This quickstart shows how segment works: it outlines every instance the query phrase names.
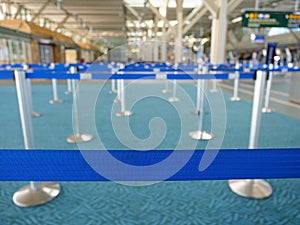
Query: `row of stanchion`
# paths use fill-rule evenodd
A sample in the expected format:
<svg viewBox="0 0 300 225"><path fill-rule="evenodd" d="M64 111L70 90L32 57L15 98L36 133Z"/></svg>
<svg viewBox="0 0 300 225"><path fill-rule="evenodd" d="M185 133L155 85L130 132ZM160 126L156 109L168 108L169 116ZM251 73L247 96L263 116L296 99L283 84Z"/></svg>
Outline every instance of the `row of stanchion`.
<svg viewBox="0 0 300 225"><path fill-rule="evenodd" d="M22 127L25 149L35 149L34 145L32 123L31 117L33 113L30 86L30 79L26 78L26 74L24 70L15 70L14 75L16 80L16 84ZM30 185L23 188L14 194L13 198L14 204L21 206L29 206L42 204L52 199L58 195L60 191L59 184L51 182L30 182ZM265 83L267 76L265 71L257 71L255 75L255 87L254 92L251 125L249 145L249 149L253 149L258 147L259 134L261 117L263 96L265 88ZM254 198L264 198L270 196L272 192L272 188L266 181L258 179L250 179L246 180L229 180L229 186L232 191L242 196ZM202 78L200 74L209 74L207 67L199 67L196 73L198 75L197 82L197 97L195 114L199 116L199 123L198 130L189 133L191 138L199 140L210 140L214 136L203 129L205 93L207 80ZM71 143L89 141L94 137L90 134L81 134L78 122L78 106L77 102L78 98L78 92L76 92L78 78L74 76L78 73L75 67L71 67L69 71L70 75L67 80L67 93L73 93L73 100L74 134L68 137L67 141ZM130 116L133 112L126 110L125 99L125 86L123 77L127 74L122 72L123 75L116 76L117 79L111 79L111 93L116 93L121 105L121 111L116 114L118 116ZM239 100L236 89L237 89L240 76L239 71L234 72L234 84L235 88L233 97L235 101ZM48 79L52 79L53 93L53 103L58 102L57 89L57 80L50 75ZM178 98L176 96L176 88L177 84L176 79L173 79L173 94L169 101L176 102ZM268 81L268 88L271 88L272 72L269 72ZM118 70L115 68L111 70L111 74L118 74ZM163 92L166 93L168 89L167 82ZM266 96L270 94L267 88ZM167 71L168 75L173 71ZM236 70L240 69L236 65ZM73 75L75 79L71 79Z"/></svg>

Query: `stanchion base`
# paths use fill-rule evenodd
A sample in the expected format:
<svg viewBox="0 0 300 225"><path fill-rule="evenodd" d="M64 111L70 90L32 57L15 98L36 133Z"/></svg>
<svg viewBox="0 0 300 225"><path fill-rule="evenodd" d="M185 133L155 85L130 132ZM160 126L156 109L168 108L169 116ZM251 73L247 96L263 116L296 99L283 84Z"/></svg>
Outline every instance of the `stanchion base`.
<svg viewBox="0 0 300 225"><path fill-rule="evenodd" d="M171 90L169 89L164 89L163 88L162 93L166 94L167 93L171 93Z"/></svg>
<svg viewBox="0 0 300 225"><path fill-rule="evenodd" d="M77 143L86 142L90 141L93 137L93 135L89 134L81 134L77 135L72 135L68 137L67 136L67 140L66 138L67 142L72 143Z"/></svg>
<svg viewBox="0 0 300 225"><path fill-rule="evenodd" d="M113 94L117 93L117 91L111 90L110 89L109 94Z"/></svg>
<svg viewBox="0 0 300 225"><path fill-rule="evenodd" d="M58 183L48 182L42 182L40 188L36 190L34 189L29 185L26 186L14 193L13 198L13 202L18 206L23 207L27 207L39 205L44 204L50 201L56 197L60 192L60 186Z"/></svg>
<svg viewBox="0 0 300 225"><path fill-rule="evenodd" d="M272 188L270 184L264 180L260 179L245 179L243 180L230 180L229 179L228 184L231 190L238 195L249 198L261 199L269 197L272 193Z"/></svg>
<svg viewBox="0 0 300 225"><path fill-rule="evenodd" d="M119 103L120 101L120 99L116 98L115 100L114 98L114 103Z"/></svg>
<svg viewBox="0 0 300 225"><path fill-rule="evenodd" d="M262 111L264 113L271 113L275 111L274 109L268 108L263 108Z"/></svg>
<svg viewBox="0 0 300 225"><path fill-rule="evenodd" d="M51 104L58 103L62 103L64 101L61 99L58 99L54 100L50 100L49 103Z"/></svg>
<svg viewBox="0 0 300 225"><path fill-rule="evenodd" d="M41 113L36 112L32 112L32 117L40 117L41 115Z"/></svg>
<svg viewBox="0 0 300 225"><path fill-rule="evenodd" d="M72 93L72 91L65 91L65 94L68 95Z"/></svg>
<svg viewBox="0 0 300 225"><path fill-rule="evenodd" d="M195 115L200 115L200 110L193 110L191 113Z"/></svg>
<svg viewBox="0 0 300 225"><path fill-rule="evenodd" d="M178 102L181 100L179 98L175 97L172 97L168 98L168 101L171 102Z"/></svg>
<svg viewBox="0 0 300 225"><path fill-rule="evenodd" d="M238 97L232 97L231 96L230 101L240 101L240 98Z"/></svg>
<svg viewBox="0 0 300 225"><path fill-rule="evenodd" d="M211 93L215 93L219 91L216 89L211 89L210 91Z"/></svg>
<svg viewBox="0 0 300 225"><path fill-rule="evenodd" d="M116 113L115 115L119 117L124 116L131 116L133 113L130 111L124 110L126 111L121 111Z"/></svg>
<svg viewBox="0 0 300 225"><path fill-rule="evenodd" d="M189 136L193 139L200 140L211 140L213 138L213 134L208 133L205 131L198 131L200 130L196 131L189 132Z"/></svg>

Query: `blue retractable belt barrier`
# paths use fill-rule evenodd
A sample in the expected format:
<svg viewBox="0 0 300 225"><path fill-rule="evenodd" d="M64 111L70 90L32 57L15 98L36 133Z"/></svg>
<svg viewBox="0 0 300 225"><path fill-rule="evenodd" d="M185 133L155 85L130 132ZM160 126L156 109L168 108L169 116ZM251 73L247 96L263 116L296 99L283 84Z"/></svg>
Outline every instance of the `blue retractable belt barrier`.
<svg viewBox="0 0 300 225"><path fill-rule="evenodd" d="M203 150L195 150L190 159L178 172L166 180L213 180L268 178L300 178L300 149L248 149L244 150L220 150L218 153L214 150L209 150L213 155L218 154L207 170L199 171L199 163L205 151ZM105 181L107 179L93 170L84 159L79 150L0 150L0 180L5 181L28 181L32 180L39 181ZM109 153L116 159L128 164L141 167L158 163L170 156L174 151L168 150L136 151L132 150L110 150ZM94 156L101 158L101 154L106 154L106 151L101 151L91 150L87 152L93 157L96 151L98 153ZM182 154L187 154L186 150L175 150ZM113 163L110 167L105 168L108 170L113 170ZM142 176L136 180L144 180L146 176ZM123 171L112 171L118 173ZM168 165L170 169L173 165ZM155 171L159 173L164 171ZM125 176L123 180L127 180Z"/></svg>
<svg viewBox="0 0 300 225"><path fill-rule="evenodd" d="M0 80L12 80L14 78L13 71L7 70L0 70Z"/></svg>

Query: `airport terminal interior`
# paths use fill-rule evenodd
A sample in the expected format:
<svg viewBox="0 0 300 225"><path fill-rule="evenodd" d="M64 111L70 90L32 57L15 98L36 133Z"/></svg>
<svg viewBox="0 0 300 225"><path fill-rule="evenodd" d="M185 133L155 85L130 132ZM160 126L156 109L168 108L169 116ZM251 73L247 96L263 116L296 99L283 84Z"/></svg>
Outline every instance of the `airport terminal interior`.
<svg viewBox="0 0 300 225"><path fill-rule="evenodd" d="M299 0L61 0L0 0L0 225L96 225L100 224L133 225L241 225L296 225L300 224L300 18Z"/></svg>

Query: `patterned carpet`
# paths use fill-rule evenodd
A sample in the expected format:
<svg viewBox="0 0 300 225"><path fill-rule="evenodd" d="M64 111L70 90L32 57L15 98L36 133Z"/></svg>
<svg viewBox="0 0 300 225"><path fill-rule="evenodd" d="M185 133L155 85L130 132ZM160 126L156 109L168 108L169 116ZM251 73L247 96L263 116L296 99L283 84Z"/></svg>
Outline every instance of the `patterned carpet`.
<svg viewBox="0 0 300 225"><path fill-rule="evenodd" d="M12 202L11 198L14 192L27 183L20 182L0 182L0 225L21 224L61 224L70 225L77 224L81 225L92 224L181 224L263 224L300 224L300 179L273 179L269 181L273 188L273 195L267 199L261 200L247 199L236 195L230 191L226 181L205 181L163 182L152 185L139 187L127 186L110 182L61 182L62 191L58 198L40 207L22 208L15 206ZM77 149L76 144L70 144L65 141L66 137L72 133L72 121L70 117L72 110L72 97L64 95L65 85L59 85L59 96L64 99L64 103L52 105L47 103L51 98L51 87L47 85L33 85L33 97L34 109L42 113L42 117L33 119L34 126L36 147L40 149ZM135 135L140 138L146 138L151 134L150 129L145 129L153 117L162 117L168 129L165 138L156 148L167 149L176 146L181 124L175 107L163 100L152 97L138 102L133 109L134 114L129 120L130 127ZM270 148L275 147L300 147L300 121L278 113L263 115L260 143L260 147ZM18 112L16 95L14 86L7 86L0 87L1 120L0 147L8 149L23 148L23 142ZM225 96L227 125L222 148L247 148L249 134L251 110L251 105L246 102L229 102L229 96ZM106 148L124 149L129 147L120 142L116 136L112 134L111 121L103 119L111 115L110 107L115 96L108 94L109 86L104 86L103 97L95 105L97 130ZM195 117L189 112L193 109L186 108L182 113L187 117L187 121L191 123L191 130L197 129L197 124L193 122ZM210 131L212 118L209 105L205 109L205 129ZM181 84L187 93L194 98L195 94L194 84ZM205 148L207 142L190 142L199 148ZM163 84L149 86L156 92L162 89ZM145 88L144 83L136 86L136 93Z"/></svg>

